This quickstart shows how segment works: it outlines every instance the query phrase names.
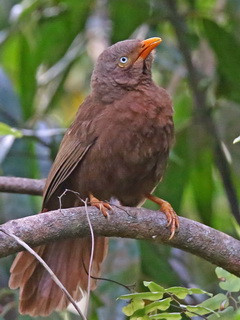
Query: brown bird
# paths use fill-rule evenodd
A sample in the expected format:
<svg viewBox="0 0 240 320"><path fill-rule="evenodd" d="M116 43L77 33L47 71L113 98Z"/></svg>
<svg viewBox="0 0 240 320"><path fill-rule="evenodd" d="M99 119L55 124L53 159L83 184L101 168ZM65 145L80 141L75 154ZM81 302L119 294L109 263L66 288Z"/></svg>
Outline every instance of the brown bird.
<svg viewBox="0 0 240 320"><path fill-rule="evenodd" d="M172 238L179 225L177 216L169 203L150 194L162 177L165 170L174 132L172 102L166 91L155 84L151 78L152 50L161 43L161 38L151 38L143 41L137 40L128 40L117 43L106 49L99 57L91 79L91 93L81 105L71 126L67 131L61 143L60 148L47 180L44 191L42 212L59 209L59 197L67 188L78 192L82 199L90 198L90 204L97 206L105 216L111 207L107 202L114 198L119 200L123 206L136 206L142 203L147 198L159 204L166 215ZM62 292L51 279L49 275L33 256L27 252L21 252L17 256L11 268L11 275L9 283L10 288L20 288L20 302L19 311L23 314L48 316L53 310L62 310L70 303ZM87 289L88 270L91 247L91 238L78 238L64 240L36 247L37 252L47 263L76 301L80 300ZM101 265L107 253L108 243L107 239L103 237L96 237L93 263L91 275L95 277L99 277ZM62 199L62 208L66 208L83 205L74 194L68 193ZM91 279L91 289L95 288L96 280Z"/></svg>

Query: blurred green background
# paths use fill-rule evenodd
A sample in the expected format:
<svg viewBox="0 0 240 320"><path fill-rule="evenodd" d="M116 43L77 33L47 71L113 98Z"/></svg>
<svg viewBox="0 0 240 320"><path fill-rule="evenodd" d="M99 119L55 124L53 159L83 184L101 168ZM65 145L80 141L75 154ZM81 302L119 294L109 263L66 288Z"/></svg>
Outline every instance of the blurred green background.
<svg viewBox="0 0 240 320"><path fill-rule="evenodd" d="M0 137L0 175L36 178L46 177L56 154L63 133L70 124L79 105L90 90L90 76L97 57L105 47L115 42L129 38L146 38L159 35L164 41L157 49L153 69L153 77L158 84L166 88L173 98L175 113L176 141L170 157L169 165L164 179L154 193L171 202L178 214L199 221L236 237L239 233L240 216L238 203L240 168L240 144L233 144L233 140L240 134L240 0L234 0L76 0L0 0L0 121L22 131L23 138L15 138L9 135ZM136 288L141 289L141 280L153 280L164 286L196 286L214 293L219 291L218 283L213 266L203 260L176 249L155 245L149 242L113 239L110 246L110 252L104 268L104 276L128 284L136 284ZM125 289L109 282L101 281L97 290L93 293L89 319L121 320L126 318L121 312L123 302L114 300L121 294L127 293ZM0 194L0 222L39 212L42 198L22 195ZM12 257L0 260L0 319L32 319L27 316L19 316L17 310L17 292L8 291L7 285ZM55 313L47 319L77 319L74 313Z"/></svg>

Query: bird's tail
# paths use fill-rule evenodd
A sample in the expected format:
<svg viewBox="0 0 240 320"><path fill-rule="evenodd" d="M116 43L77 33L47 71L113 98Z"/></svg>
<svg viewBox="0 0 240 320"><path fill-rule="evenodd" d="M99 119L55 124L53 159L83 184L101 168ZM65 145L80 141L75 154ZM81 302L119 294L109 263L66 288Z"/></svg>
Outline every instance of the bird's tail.
<svg viewBox="0 0 240 320"><path fill-rule="evenodd" d="M19 312L23 314L28 314L32 316L42 315L46 316L55 310L63 310L68 306L69 301L59 287L54 283L49 274L33 255L27 252L21 252L16 257L13 263L10 271L11 275L9 282L10 288L14 289L20 287L20 297ZM88 283L88 273L91 250L91 238L78 238L76 239L69 239L57 242L47 245L37 246L35 250L49 266L68 291L75 301L79 301L82 297L83 293L87 291ZM96 237L91 275L99 278L101 265L106 255L108 247L108 239L103 237ZM96 287L96 280L91 279L91 291Z"/></svg>

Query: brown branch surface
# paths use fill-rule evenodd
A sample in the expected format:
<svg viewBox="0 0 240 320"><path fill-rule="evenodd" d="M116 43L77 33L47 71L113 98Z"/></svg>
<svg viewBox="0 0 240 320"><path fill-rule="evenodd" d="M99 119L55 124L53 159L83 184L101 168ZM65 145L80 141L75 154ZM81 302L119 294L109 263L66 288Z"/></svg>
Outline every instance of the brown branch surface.
<svg viewBox="0 0 240 320"><path fill-rule="evenodd" d="M1 176L0 179L0 192L16 193L21 194L38 195L42 195L43 190L45 183L45 179L40 180L36 179L21 178L17 177L13 177Z"/></svg>
<svg viewBox="0 0 240 320"><path fill-rule="evenodd" d="M240 241L237 240L223 233L192 220L180 217L180 229L172 240L168 240L169 236L169 231L166 227L166 220L165 215L158 211L153 211L142 208L126 208L120 209L114 207L114 211L107 220L101 215L97 209L90 207L89 210L91 221L95 234L111 237L118 237L138 239L148 239L162 244L166 244L192 253L207 260L212 263L222 267L235 275L240 276ZM29 245L34 246L64 238L71 237L81 237L89 235L89 226L86 214L85 209L82 207L54 211L10 221L1 226L1 229L18 236ZM23 178L9 177L0 177L0 192L7 192L37 195L41 195L44 186L45 180L39 180ZM0 233L0 258L22 250L21 246L4 233Z"/></svg>
<svg viewBox="0 0 240 320"><path fill-rule="evenodd" d="M108 221L96 208L89 207L89 214L94 232L97 235L112 237L118 237L138 239L146 239L154 241L161 244L166 244L187 251L205 259L212 263L221 267L240 277L240 241L237 240L221 232L194 221L180 217L180 228L172 240L168 240L170 233L166 226L167 222L164 214L158 211L154 211L142 208L114 208L114 212L110 214ZM82 237L90 234L86 213L84 207L79 207L53 211L41 214L10 221L2 225L0 230L6 230L8 233L15 234L28 244L33 246L69 237ZM0 233L0 258L22 250L21 246L4 233Z"/></svg>

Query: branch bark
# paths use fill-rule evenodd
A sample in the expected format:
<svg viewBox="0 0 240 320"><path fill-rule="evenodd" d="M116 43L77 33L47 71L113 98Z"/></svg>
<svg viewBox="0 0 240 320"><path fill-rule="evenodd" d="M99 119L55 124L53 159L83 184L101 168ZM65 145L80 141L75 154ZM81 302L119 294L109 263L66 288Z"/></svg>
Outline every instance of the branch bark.
<svg viewBox="0 0 240 320"><path fill-rule="evenodd" d="M163 213L142 208L118 208L114 207L114 211L107 220L102 216L96 208L89 207L89 214L94 231L96 235L111 237L119 237L137 239L146 239L154 241L161 244L166 244L189 252L203 258L208 261L223 268L240 277L240 241L237 240L221 232L195 221L180 217L180 229L171 241L169 238L170 234L166 224L166 218ZM90 234L85 207L58 210L54 211L10 221L0 226L0 231L4 230L19 237L28 244L33 247L37 245L70 237L83 237ZM41 180L11 177L0 177L0 192L24 193L34 195L41 195L46 180ZM0 258L22 250L21 246L4 233L0 233Z"/></svg>
<svg viewBox="0 0 240 320"><path fill-rule="evenodd" d="M221 267L240 277L240 241L237 240L221 232L194 221L180 217L180 226L179 230L172 240L168 240L170 234L167 225L166 217L163 213L142 208L118 208L114 207L114 212L110 216L108 220L101 215L97 209L93 207L87 208L95 235L111 237L119 237L137 239L146 239L154 241L161 244L166 244L187 251L205 259L212 263ZM10 221L4 224L0 227L0 231L4 230L19 237L29 245L33 246L70 237L82 237L90 235L86 212L84 207L63 209ZM0 235L0 258L22 250L21 246L8 236L2 232Z"/></svg>
<svg viewBox="0 0 240 320"><path fill-rule="evenodd" d="M0 192L15 193L21 194L38 195L42 195L43 190L45 183L45 179L40 180L36 179L32 179L16 177L11 177L3 176L1 177L0 178Z"/></svg>

